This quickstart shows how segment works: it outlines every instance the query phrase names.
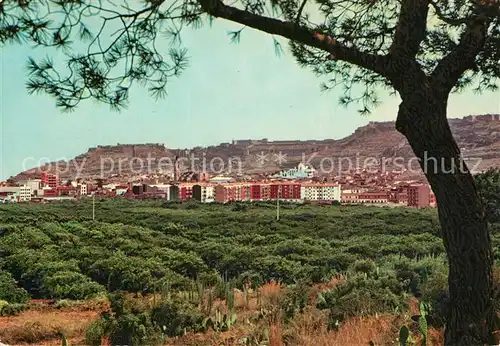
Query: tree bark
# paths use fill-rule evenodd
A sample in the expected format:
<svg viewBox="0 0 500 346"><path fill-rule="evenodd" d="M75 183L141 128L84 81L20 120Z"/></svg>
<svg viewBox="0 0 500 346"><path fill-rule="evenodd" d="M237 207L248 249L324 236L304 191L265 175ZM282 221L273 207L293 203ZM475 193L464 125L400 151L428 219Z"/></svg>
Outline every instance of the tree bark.
<svg viewBox="0 0 500 346"><path fill-rule="evenodd" d="M460 151L450 129L446 116L447 98L438 99L440 94L425 85L422 89L407 95L402 95L403 101L400 106L396 126L399 132L405 135L417 158L435 194L438 208L438 213L442 231L442 236L449 263L449 306L446 318L445 345L483 345L490 342L493 329L492 280L492 269L493 261L491 240L481 201L476 190L474 179L461 157Z"/></svg>

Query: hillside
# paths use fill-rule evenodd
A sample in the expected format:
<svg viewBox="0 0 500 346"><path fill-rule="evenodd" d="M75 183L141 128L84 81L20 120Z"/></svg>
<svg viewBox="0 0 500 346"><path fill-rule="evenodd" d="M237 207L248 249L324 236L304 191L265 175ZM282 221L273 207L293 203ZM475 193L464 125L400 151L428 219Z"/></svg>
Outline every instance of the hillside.
<svg viewBox="0 0 500 346"><path fill-rule="evenodd" d="M78 171L78 167L82 167L80 177L86 178L107 177L119 174L123 176L138 176L148 173L172 174L172 161L176 155L183 159L183 170L204 170L214 173L228 171L229 162L233 162L231 173L237 172L241 161L242 173L264 173L294 166L303 159L317 168L322 166L325 172L344 172L350 168L369 166L379 166L383 160L386 169L397 168L392 161L398 157L399 162L412 162L416 167L416 161L411 161L414 155L405 138L395 130L394 122L370 122L370 124L356 129L353 134L341 139L272 141L266 139L258 140L240 140L207 147L197 147L189 149L168 148L162 144L119 144L115 146L100 146L90 149L84 154L79 155L68 163L59 162L59 175L63 178L75 177ZM487 114L448 120L464 156L470 158L470 166L480 163L475 170L480 170L500 164L500 114ZM24 172L15 177L16 180L36 174L41 169L55 172L55 165L51 164ZM281 151L282 162L276 162L277 155ZM264 160L259 160L260 155L267 155ZM364 160L368 158L374 158L368 162Z"/></svg>

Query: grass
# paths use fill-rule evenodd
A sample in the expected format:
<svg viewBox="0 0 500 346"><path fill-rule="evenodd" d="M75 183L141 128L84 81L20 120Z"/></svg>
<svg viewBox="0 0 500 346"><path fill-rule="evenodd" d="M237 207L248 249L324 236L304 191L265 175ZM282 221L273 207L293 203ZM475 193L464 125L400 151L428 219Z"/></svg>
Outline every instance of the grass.
<svg viewBox="0 0 500 346"><path fill-rule="evenodd" d="M338 330L332 331L327 330L327 315L310 305L289 323L285 325L282 319L275 316L259 324L248 322L248 318L258 312L256 298L252 295L251 302L251 309L238 312L238 324L228 332L218 333L211 330L206 333L188 334L182 337L167 339L165 346L210 346L235 345L236 341L246 336L268 330L269 336L268 346L328 346L367 345L370 340L376 345L397 344L397 337L399 329L404 323L409 324L408 319L401 315L386 315L359 317L353 318L342 324ZM60 345L61 338L60 333L64 334L71 345L79 345L83 344L85 330L98 316L100 312L91 309L83 304L74 304L69 308L40 307L24 312L17 316L0 318L0 341L12 345ZM263 304L272 304L282 291L282 287L279 283L271 282L261 287ZM441 330L429 329L428 345L443 345L443 334ZM104 339L102 345L107 344Z"/></svg>
<svg viewBox="0 0 500 346"><path fill-rule="evenodd" d="M72 344L78 343L81 344L84 333L88 326L97 318L99 313L95 311L51 310L46 311L42 310L29 310L17 316L0 318L0 340L4 343L12 345L33 344L39 344L45 342L53 345L55 340L61 340L60 333L64 334Z"/></svg>
<svg viewBox="0 0 500 346"><path fill-rule="evenodd" d="M109 309L109 302L103 297L84 301L61 300L57 301L39 299L30 301L30 309L16 316L0 317L0 341L12 345L34 344L41 345L60 345L61 335L63 333L71 344L82 344L85 331L92 322L99 316L100 312Z"/></svg>

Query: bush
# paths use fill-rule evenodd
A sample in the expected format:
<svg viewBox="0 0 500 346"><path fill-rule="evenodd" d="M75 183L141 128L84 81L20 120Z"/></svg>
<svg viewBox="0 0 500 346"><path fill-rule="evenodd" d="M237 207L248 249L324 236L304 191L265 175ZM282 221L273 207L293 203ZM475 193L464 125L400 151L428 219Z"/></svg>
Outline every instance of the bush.
<svg viewBox="0 0 500 346"><path fill-rule="evenodd" d="M27 291L20 287L18 287L16 282L10 273L2 270L0 270L0 299L8 302L9 303L26 303L29 299L29 295Z"/></svg>
<svg viewBox="0 0 500 346"><path fill-rule="evenodd" d="M110 295L111 310L111 314L103 313L100 319L94 322L86 331L86 342L90 345L99 345L103 336L108 336L114 345L133 345L156 344L162 341L164 335L171 337L183 335L186 332L197 332L203 330L202 323L205 316L192 304L186 301L174 300L167 300L152 309L140 299L133 299L122 292L118 292Z"/></svg>
<svg viewBox="0 0 500 346"><path fill-rule="evenodd" d="M28 305L26 304L5 304L0 310L0 316L14 316L28 309Z"/></svg>
<svg viewBox="0 0 500 346"><path fill-rule="evenodd" d="M373 261L367 260L357 260L354 264L354 271L368 274L374 271L375 269L375 264Z"/></svg>
<svg viewBox="0 0 500 346"><path fill-rule="evenodd" d="M0 311L1 311L3 307L9 304L7 301L1 300L0 301Z"/></svg>
<svg viewBox="0 0 500 346"><path fill-rule="evenodd" d="M290 320L295 317L297 313L303 312L304 308L308 305L309 295L309 287L304 283L300 283L285 290L284 295L281 299L280 303L280 307L283 312L283 316L286 321Z"/></svg>
<svg viewBox="0 0 500 346"><path fill-rule="evenodd" d="M154 326L148 313L144 312L137 314L125 314L117 317L111 318L108 321L109 338L113 345L128 345L132 346L151 345L161 344L162 336L160 329Z"/></svg>
<svg viewBox="0 0 500 346"><path fill-rule="evenodd" d="M90 325L85 334L86 342L91 345L99 345L102 337L107 335L113 345L150 345L162 343L162 334L160 328L153 323L149 312L146 305L138 299L133 299L129 297L122 292L118 292L110 295L110 302L112 313L102 313L100 319Z"/></svg>
<svg viewBox="0 0 500 346"><path fill-rule="evenodd" d="M183 302L170 300L164 302L152 310L151 316L154 323L161 328L163 332L170 337L179 336L183 335L184 331L191 332L196 332L202 330L202 324L204 316L201 312L197 310L195 306L187 302Z"/></svg>
<svg viewBox="0 0 500 346"><path fill-rule="evenodd" d="M69 308L79 304L79 303L80 302L67 299L60 299L55 302L54 305L55 308L60 309Z"/></svg>
<svg viewBox="0 0 500 346"><path fill-rule="evenodd" d="M232 207L231 210L237 212L246 212L248 210L248 206L245 204L240 202L236 202Z"/></svg>
<svg viewBox="0 0 500 346"><path fill-rule="evenodd" d="M347 280L339 284L333 289L318 295L318 308L323 309L329 309L329 319L331 323L341 322L350 317L372 315L376 313L393 313L397 310L401 311L407 309L407 302L402 285L395 277L388 275L373 277L359 274L359 275L351 277Z"/></svg>
<svg viewBox="0 0 500 346"><path fill-rule="evenodd" d="M261 286L264 282L264 281L260 273L255 271L246 271L248 272L244 272L237 277L232 280L232 286L240 289L244 289L245 286L249 284L251 288L252 287L257 287Z"/></svg>
<svg viewBox="0 0 500 346"><path fill-rule="evenodd" d="M97 283L92 281L86 276L80 273L63 271L64 272L59 272L47 277L44 281L44 290L47 296L54 298L64 298L76 300L83 300L91 298L100 294L105 291L104 287Z"/></svg>
<svg viewBox="0 0 500 346"><path fill-rule="evenodd" d="M101 318L96 320L89 326L85 332L85 342L87 345L94 346L100 346L102 338L106 335L106 324L104 319L102 318Z"/></svg>

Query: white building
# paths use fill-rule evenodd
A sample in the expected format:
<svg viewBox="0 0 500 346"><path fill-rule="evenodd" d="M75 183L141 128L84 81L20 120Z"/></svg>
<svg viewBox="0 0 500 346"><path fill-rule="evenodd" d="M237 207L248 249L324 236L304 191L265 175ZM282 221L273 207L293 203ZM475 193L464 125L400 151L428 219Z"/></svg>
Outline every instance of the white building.
<svg viewBox="0 0 500 346"><path fill-rule="evenodd" d="M308 184L301 184L301 199L305 200L316 201L341 201L341 189L340 185L336 184L315 184L312 183Z"/></svg>
<svg viewBox="0 0 500 346"><path fill-rule="evenodd" d="M292 168L287 170L280 171L280 172L272 176L272 177L276 178L289 179L305 179L314 177L316 171L314 168L310 167L305 164L301 162L296 168Z"/></svg>
<svg viewBox="0 0 500 346"><path fill-rule="evenodd" d="M30 201L32 196L32 189L30 186L22 185L24 186L20 186L19 197L20 201Z"/></svg>
<svg viewBox="0 0 500 346"><path fill-rule="evenodd" d="M199 201L203 203L210 203L215 201L215 188L213 185L209 184L205 184L201 183L203 184L196 184L192 186L192 198Z"/></svg>
<svg viewBox="0 0 500 346"><path fill-rule="evenodd" d="M79 184L76 186L79 191L80 196L86 196L88 193L87 184Z"/></svg>
<svg viewBox="0 0 500 346"><path fill-rule="evenodd" d="M301 199L304 200L318 200L319 192L319 186L315 184L302 184L301 187Z"/></svg>
<svg viewBox="0 0 500 346"><path fill-rule="evenodd" d="M228 183L234 181L234 178L230 177L222 176L214 176L216 177L212 177L209 181L211 183L217 184L220 183Z"/></svg>
<svg viewBox="0 0 500 346"><path fill-rule="evenodd" d="M33 196L37 196L42 195L42 183L41 179L27 179L29 180L25 180L19 181L19 185L22 186L24 186L23 185L31 188L31 194L32 192Z"/></svg>
<svg viewBox="0 0 500 346"><path fill-rule="evenodd" d="M201 202L206 203L210 203L215 201L215 193L214 186L210 185L202 185L201 188Z"/></svg>
<svg viewBox="0 0 500 346"><path fill-rule="evenodd" d="M342 193L349 194L358 194L363 193L368 191L368 189L366 188L356 187L354 187L352 188L343 189L342 192Z"/></svg>
<svg viewBox="0 0 500 346"><path fill-rule="evenodd" d="M107 185L103 185L102 188L102 189L107 190L115 190L116 188L116 184L105 184Z"/></svg>
<svg viewBox="0 0 500 346"><path fill-rule="evenodd" d="M5 199L10 201L13 202L23 202L30 201L31 199L32 194L32 190L30 186L22 185L24 186L4 187L0 187L0 193L1 195L5 195Z"/></svg>

